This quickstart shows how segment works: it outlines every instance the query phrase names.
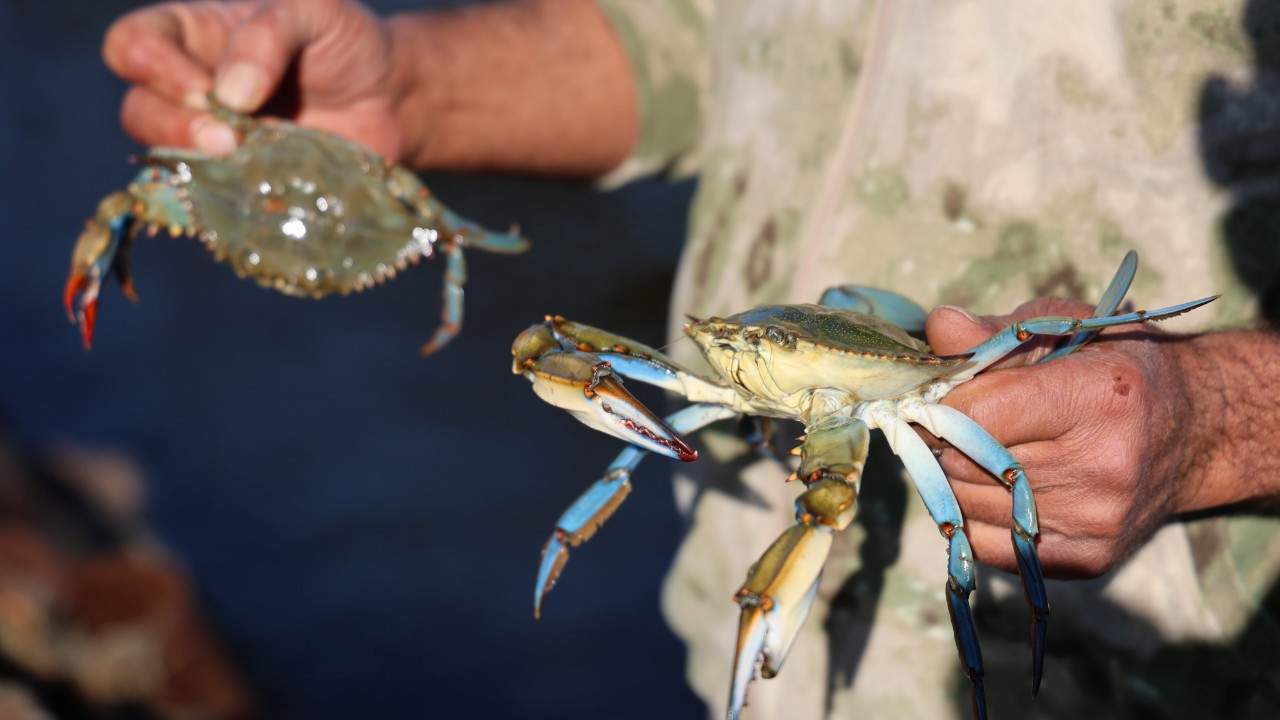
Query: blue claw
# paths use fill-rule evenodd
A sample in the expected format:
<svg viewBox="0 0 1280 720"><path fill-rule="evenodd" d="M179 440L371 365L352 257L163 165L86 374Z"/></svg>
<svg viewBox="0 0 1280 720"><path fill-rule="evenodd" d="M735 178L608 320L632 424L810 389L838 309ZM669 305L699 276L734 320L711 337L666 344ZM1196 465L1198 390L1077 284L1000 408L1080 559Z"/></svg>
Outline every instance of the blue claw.
<svg viewBox="0 0 1280 720"><path fill-rule="evenodd" d="M1048 622L1050 613L1043 575L1035 543L1035 536L1023 530L1027 525L1014 522L1011 528L1011 536L1016 553L1023 590L1029 608L1033 615L1032 638L1032 666L1033 674L1032 697L1036 695L1041 684L1044 651L1046 646ZM1015 518L1029 516L1035 518L1034 500L1029 486L1024 475L1012 489Z"/></svg>
<svg viewBox="0 0 1280 720"><path fill-rule="evenodd" d="M983 662L969 599L975 585L972 551L963 528L955 528L950 539L949 556L949 575L947 586L948 607L960 659L965 673L972 683L972 702L975 720L986 720L987 715L985 694Z"/></svg>
<svg viewBox="0 0 1280 720"><path fill-rule="evenodd" d="M910 333L923 333L928 312L913 301L899 294L884 290L856 285L842 285L826 289L819 302L822 306L841 308L878 316L891 322Z"/></svg>

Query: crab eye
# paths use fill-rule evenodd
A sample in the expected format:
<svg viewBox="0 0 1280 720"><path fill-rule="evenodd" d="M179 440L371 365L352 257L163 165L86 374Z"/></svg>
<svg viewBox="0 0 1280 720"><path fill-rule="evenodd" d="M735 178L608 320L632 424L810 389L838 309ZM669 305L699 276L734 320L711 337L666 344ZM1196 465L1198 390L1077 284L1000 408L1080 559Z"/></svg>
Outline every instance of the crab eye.
<svg viewBox="0 0 1280 720"><path fill-rule="evenodd" d="M765 337L771 342L779 346L790 349L795 346L795 336L779 327L775 326L768 326L765 330Z"/></svg>

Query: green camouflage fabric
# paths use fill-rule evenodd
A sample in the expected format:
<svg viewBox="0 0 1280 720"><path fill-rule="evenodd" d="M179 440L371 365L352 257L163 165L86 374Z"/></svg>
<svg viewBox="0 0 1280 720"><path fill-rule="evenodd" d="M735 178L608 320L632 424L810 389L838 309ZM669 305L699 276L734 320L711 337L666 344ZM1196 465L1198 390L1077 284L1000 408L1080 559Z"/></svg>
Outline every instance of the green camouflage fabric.
<svg viewBox="0 0 1280 720"><path fill-rule="evenodd" d="M1138 249L1142 262L1130 296L1139 307L1156 307L1221 292L1222 300L1165 326L1179 331L1249 326L1280 317L1280 20L1274 5L1203 0L1067 3L1001 1L913 2L601 0L632 56L642 100L644 138L612 181L655 170L698 171L699 183L671 310L673 337L686 316L724 315L766 302L812 302L830 284L854 283L898 290L925 306L955 303L979 313L1004 313L1037 295L1096 300L1127 249ZM1050 583L1053 613L1044 681L1038 701L1029 697L1028 613L1015 577L987 569L974 596L992 717L1280 717L1280 524L1275 517L1235 515L1189 519L1165 526L1121 568L1097 580ZM780 676L753 684L747 718L968 718L970 685L960 670L944 600L945 544L882 442L867 465L857 522L836 541L814 609ZM752 562L792 520L797 487L782 482L788 471L754 455L728 430L698 436L704 459L676 478L676 503L690 524L662 593L666 618L689 649L688 678L714 717L724 713L738 613L731 598ZM692 346L674 350L681 361L697 363Z"/></svg>

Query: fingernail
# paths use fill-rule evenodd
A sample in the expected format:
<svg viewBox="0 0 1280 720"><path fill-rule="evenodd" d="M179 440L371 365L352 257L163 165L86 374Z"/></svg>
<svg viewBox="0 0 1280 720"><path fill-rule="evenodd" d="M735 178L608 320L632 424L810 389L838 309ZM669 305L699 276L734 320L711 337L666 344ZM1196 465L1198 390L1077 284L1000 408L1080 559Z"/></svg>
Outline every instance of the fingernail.
<svg viewBox="0 0 1280 720"><path fill-rule="evenodd" d="M248 112L257 109L264 99L267 79L265 74L258 66L242 61L231 64L218 73L215 83L215 94L218 101L229 108L241 112Z"/></svg>
<svg viewBox="0 0 1280 720"><path fill-rule="evenodd" d="M949 305L944 305L939 307L942 309L946 309L962 315L967 320L971 323L976 325L981 323L978 317L966 309L957 306Z"/></svg>
<svg viewBox="0 0 1280 720"><path fill-rule="evenodd" d="M183 106L190 109L197 110L208 110L209 106L207 97L208 93L200 91L189 91L183 98Z"/></svg>
<svg viewBox="0 0 1280 720"><path fill-rule="evenodd" d="M191 134L194 145L201 151L213 155L223 155L233 151L236 146L236 137L234 131L228 126L208 115L198 117L192 121Z"/></svg>

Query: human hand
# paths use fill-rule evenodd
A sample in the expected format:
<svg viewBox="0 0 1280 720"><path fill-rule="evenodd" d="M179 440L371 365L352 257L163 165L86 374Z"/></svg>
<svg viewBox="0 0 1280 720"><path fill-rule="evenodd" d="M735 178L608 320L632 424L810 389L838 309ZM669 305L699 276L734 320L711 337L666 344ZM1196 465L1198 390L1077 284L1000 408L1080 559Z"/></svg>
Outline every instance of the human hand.
<svg viewBox="0 0 1280 720"><path fill-rule="evenodd" d="M1080 351L1045 364L1030 366L1051 351L1060 338L1034 338L998 364L952 391L943 401L980 423L1022 463L1035 492L1040 528L1039 556L1047 574L1062 577L1095 577L1121 562L1169 516L1194 507L1205 454L1189 431L1202 419L1195 417L1177 347L1183 340L1148 326L1122 326L1108 330ZM964 513L966 529L977 557L983 562L1009 571L1017 568L1009 537L1011 494L988 473L958 451L945 445L939 458ZM1040 299L1024 304L1008 316L975 318L957 308L936 308L927 319L926 335L936 354L965 352L1015 320L1048 315L1090 316L1094 307L1080 302Z"/></svg>
<svg viewBox="0 0 1280 720"><path fill-rule="evenodd" d="M229 2L172 2L141 8L118 19L107 32L102 55L110 69L133 85L124 98L121 113L124 130L144 145L194 147L215 155L234 149L235 135L208 112L207 94L212 90L219 102L235 111L251 113L287 93L293 121L344 136L396 161L401 157L403 141L397 118L391 43L385 25L361 4L348 0L245 0Z"/></svg>

